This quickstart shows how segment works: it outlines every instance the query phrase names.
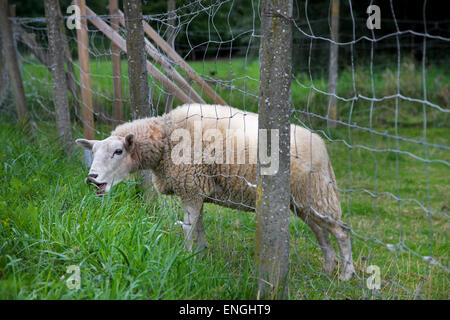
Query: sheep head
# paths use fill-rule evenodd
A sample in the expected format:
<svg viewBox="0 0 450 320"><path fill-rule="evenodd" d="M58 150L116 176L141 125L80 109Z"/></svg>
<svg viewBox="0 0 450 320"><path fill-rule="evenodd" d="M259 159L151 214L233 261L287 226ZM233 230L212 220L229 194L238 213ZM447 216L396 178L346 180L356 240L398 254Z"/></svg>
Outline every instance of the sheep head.
<svg viewBox="0 0 450 320"><path fill-rule="evenodd" d="M135 147L134 134L129 134L124 137L116 136L111 136L103 140L97 140L77 139L76 143L86 149L93 151L93 161L87 178L86 179L86 183L95 185L97 190L97 194L103 194L109 192L112 186L117 184L126 178L132 170L135 161L132 156L132 153Z"/></svg>

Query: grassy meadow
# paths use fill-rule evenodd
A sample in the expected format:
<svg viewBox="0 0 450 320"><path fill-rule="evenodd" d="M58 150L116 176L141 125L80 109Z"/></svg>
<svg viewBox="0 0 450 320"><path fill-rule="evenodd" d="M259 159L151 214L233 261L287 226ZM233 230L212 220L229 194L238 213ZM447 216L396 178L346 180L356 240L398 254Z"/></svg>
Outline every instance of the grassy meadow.
<svg viewBox="0 0 450 320"><path fill-rule="evenodd" d="M5 117L0 120L0 215L0 299L253 299L256 295L254 252L255 215L211 205L205 206L204 221L209 248L203 252L185 252L181 228L173 224L183 216L178 198L161 196L151 202L147 202L137 180L131 179L120 184L108 195L99 198L83 181L88 171L83 164L82 150L78 149L73 156L67 157L57 143L53 121L48 71L35 63L23 64L23 73L27 98L38 127L36 140L31 142L16 124ZM448 210L450 199L449 171L450 153L448 146L450 135L448 114L429 106L402 100L386 99L372 105L363 99L352 102L338 101L339 119L343 122L332 129L325 125L327 96L308 88L312 84L319 90L327 90L327 77L309 79L308 73L298 73L292 84L293 121L309 126L325 137L341 193L344 220L352 229L352 251L358 276L347 282L338 281L338 272L329 276L322 272L322 254L311 231L297 218L291 217L290 299L450 299ZM257 60L234 59L191 63L197 71L220 81L214 84L220 95L233 106L251 111L257 111L259 67ZM94 101L108 113L112 107L111 94L112 88L111 65L106 59L92 62ZM450 93L450 76L439 66L427 66L427 99L448 110ZM423 100L421 68L406 58L401 67L400 87L402 95ZM395 68L374 69L374 86L377 97L393 95L397 90ZM369 67L356 66L354 84L359 95L372 96ZM350 98L354 93L352 69L344 69L339 76L339 96ZM366 285L369 265L379 266L381 274L381 290L369 290ZM69 289L66 283L70 275L65 272L70 265L80 266L81 289ZM152 101L160 113L164 94L154 86ZM107 136L112 126L107 123L98 123L98 139ZM123 78L125 109L129 110L126 78ZM82 135L80 123L74 122L74 138ZM126 75L126 61L121 69Z"/></svg>

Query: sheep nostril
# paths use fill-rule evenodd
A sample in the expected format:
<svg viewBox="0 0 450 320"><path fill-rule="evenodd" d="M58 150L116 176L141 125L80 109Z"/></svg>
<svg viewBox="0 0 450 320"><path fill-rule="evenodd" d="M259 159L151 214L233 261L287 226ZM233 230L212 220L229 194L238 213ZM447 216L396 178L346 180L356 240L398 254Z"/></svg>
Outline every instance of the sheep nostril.
<svg viewBox="0 0 450 320"><path fill-rule="evenodd" d="M87 176L94 179L98 177L98 174L90 174Z"/></svg>

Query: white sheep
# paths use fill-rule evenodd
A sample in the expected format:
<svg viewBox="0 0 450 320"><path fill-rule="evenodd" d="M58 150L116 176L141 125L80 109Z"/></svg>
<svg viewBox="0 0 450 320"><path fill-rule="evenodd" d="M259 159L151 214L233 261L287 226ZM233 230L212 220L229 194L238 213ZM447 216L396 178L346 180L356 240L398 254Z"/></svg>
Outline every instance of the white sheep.
<svg viewBox="0 0 450 320"><path fill-rule="evenodd" d="M187 248L191 250L195 237L197 249L207 247L202 220L203 203L208 202L245 211L255 211L256 190L255 186L257 174L256 153L258 141L258 115L226 106L192 104L181 106L162 116L136 120L118 126L106 140L95 140L77 139L77 143L85 148L93 151L94 159L86 182L95 184L99 193L109 192L110 188L121 181L130 173L139 170L151 170L153 183L160 194L177 194L181 199L185 215L182 224L185 235ZM349 231L341 221L341 210L335 178L324 142L319 136L306 129L296 125L291 125L291 210L304 221L313 231L323 252L325 272L332 272L336 264L336 254L330 242L329 232L336 238L341 255L342 267L341 280L349 280L354 272Z"/></svg>

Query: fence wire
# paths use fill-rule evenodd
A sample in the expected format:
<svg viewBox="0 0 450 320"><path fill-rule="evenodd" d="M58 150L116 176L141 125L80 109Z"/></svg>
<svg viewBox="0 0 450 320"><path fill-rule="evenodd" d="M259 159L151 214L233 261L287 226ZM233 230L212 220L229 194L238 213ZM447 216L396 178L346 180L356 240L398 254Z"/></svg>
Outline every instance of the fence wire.
<svg viewBox="0 0 450 320"><path fill-rule="evenodd" d="M311 230L299 219L291 215L290 297L296 299L386 298L433 298L437 291L448 292L448 206L450 190L447 179L450 173L449 116L450 86L449 75L437 58L429 59L429 52L439 53L450 48L450 37L441 31L448 30L449 20L431 21L425 12L432 3L423 2L423 20L397 20L393 4L383 8L382 31L365 29L364 13L355 13L351 0L341 5L340 22L352 24L352 34L340 34L340 41L331 40L329 11L310 19L310 1L297 1L294 17L283 17L293 22L292 122L317 134L326 142L331 164L335 171L342 209L342 222L349 227L356 274L349 282L338 281L338 273L327 274L323 270L320 246ZM241 2L233 0L202 1L198 0L182 6L172 12L143 16L145 20L165 39L171 29L170 18L175 15L175 48L213 89L231 106L240 110L241 114L230 115L230 119L251 112L258 113L260 10L258 1L251 1L250 12L239 13ZM47 50L45 18L12 18L14 33L28 105L36 123L55 121L50 70L35 54L36 50ZM228 256L230 266L239 272L248 256L241 251L253 252L255 224L254 215L207 204L203 210L206 236L214 253ZM111 41L99 30L88 22L91 87L96 134L100 138L107 137L117 123L113 118L113 81L111 61ZM149 75L151 114L155 116L165 114L165 97L171 94ZM183 219L179 198L160 196L156 211L175 222ZM339 47L338 89L336 93L330 93L328 85L328 56L331 43ZM122 53L122 97L124 121L131 120L126 55ZM81 138L81 99L78 90L75 95L69 93L74 130ZM80 87L76 32L66 30L74 68L73 81ZM380 269L381 288L371 290L366 284L372 273L366 271L370 265ZM252 189L254 182L239 174L223 176L236 184L245 184ZM331 95L336 98L338 114L336 120L328 117L328 101ZM227 200L237 207L255 209L244 200L237 201L230 196ZM37 47L32 48L24 42L23 31L32 36ZM196 83L189 82L206 102L212 102ZM159 53L164 56L183 74L179 65L157 46ZM99 15L94 18L110 23L111 15ZM126 38L124 27L119 25L119 34ZM13 113L10 108L3 108L2 113ZM175 98L174 108L182 103ZM404 24L414 29L403 29ZM383 28L395 31L383 32Z"/></svg>

